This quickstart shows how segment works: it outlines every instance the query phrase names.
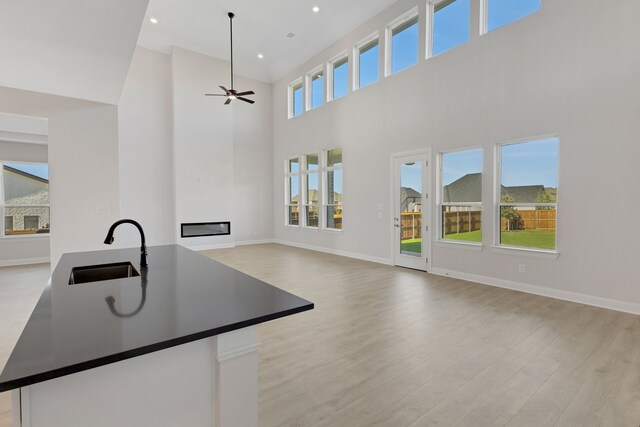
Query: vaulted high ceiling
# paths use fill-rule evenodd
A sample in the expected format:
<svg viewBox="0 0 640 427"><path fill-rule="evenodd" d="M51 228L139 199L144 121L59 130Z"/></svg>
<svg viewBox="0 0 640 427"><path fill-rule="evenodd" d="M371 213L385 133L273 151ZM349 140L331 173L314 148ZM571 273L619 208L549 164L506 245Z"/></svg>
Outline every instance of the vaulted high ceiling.
<svg viewBox="0 0 640 427"><path fill-rule="evenodd" d="M222 59L229 60L229 31L227 14L230 10L236 14L234 21L234 45L236 73L265 81L275 81L398 0L179 0L151 0L138 42L140 46L169 54L172 44ZM312 10L317 5L321 10L315 15ZM289 33L295 33L296 37L292 39L285 37ZM159 22L155 25L149 21L153 17ZM257 57L258 53L264 54L264 60Z"/></svg>
<svg viewBox="0 0 640 427"><path fill-rule="evenodd" d="M2 61L0 68L0 86L113 104L117 104L126 78L147 5L148 0L93 0L89 1L67 0L46 1L42 0L0 0L0 57Z"/></svg>

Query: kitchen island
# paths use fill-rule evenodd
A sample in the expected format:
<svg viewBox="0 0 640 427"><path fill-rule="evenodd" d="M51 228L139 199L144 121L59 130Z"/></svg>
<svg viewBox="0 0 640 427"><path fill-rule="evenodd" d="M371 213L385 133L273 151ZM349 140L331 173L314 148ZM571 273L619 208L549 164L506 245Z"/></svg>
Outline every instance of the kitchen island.
<svg viewBox="0 0 640 427"><path fill-rule="evenodd" d="M258 366L256 328L257 324L312 309L312 303L177 245L148 247L148 268L140 268L140 249L127 249L65 254L54 271L0 377L0 391L13 390L14 427L124 426L185 426L248 427L257 425L257 386ZM110 275L124 272L127 277L104 280ZM88 269L83 267L109 265L106 269Z"/></svg>

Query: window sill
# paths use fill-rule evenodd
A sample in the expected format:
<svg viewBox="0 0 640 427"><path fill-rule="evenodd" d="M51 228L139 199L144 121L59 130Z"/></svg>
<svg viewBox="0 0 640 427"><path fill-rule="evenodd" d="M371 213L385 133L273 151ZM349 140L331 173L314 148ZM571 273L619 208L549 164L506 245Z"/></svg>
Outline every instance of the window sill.
<svg viewBox="0 0 640 427"><path fill-rule="evenodd" d="M319 230L319 228L317 227L301 226L303 227L299 227L303 230L315 232L318 232Z"/></svg>
<svg viewBox="0 0 640 427"><path fill-rule="evenodd" d="M285 228L298 229L302 227L298 225L284 224L284 225Z"/></svg>
<svg viewBox="0 0 640 427"><path fill-rule="evenodd" d="M510 255L517 255L533 257L556 260L559 256L559 251L554 251L535 249L515 247L501 246L493 246L492 251L496 253Z"/></svg>
<svg viewBox="0 0 640 427"><path fill-rule="evenodd" d="M435 243L437 246L451 248L457 248L467 250L478 251L482 251L484 246L480 243L459 242L455 241L441 240L436 240Z"/></svg>
<svg viewBox="0 0 640 427"><path fill-rule="evenodd" d="M43 234L28 234L22 235L8 236L4 236L0 237L0 240L4 241L19 240L42 240L47 239L47 241L50 237L50 234L46 233L41 233Z"/></svg>
<svg viewBox="0 0 640 427"><path fill-rule="evenodd" d="M335 229L327 228L323 228L322 231L327 231L325 232L333 233L342 234L343 229Z"/></svg>

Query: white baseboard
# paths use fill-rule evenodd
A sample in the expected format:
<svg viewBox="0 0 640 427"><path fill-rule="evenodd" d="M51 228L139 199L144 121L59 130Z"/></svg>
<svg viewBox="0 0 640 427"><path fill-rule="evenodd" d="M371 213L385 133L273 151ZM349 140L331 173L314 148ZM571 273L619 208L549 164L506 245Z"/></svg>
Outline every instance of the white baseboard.
<svg viewBox="0 0 640 427"><path fill-rule="evenodd" d="M240 241L235 242L235 246L245 246L263 244L274 243L274 239L265 239L261 240Z"/></svg>
<svg viewBox="0 0 640 427"><path fill-rule="evenodd" d="M202 251L220 249L226 249L235 247L234 242L229 242L231 243L216 244L204 245L187 245L183 243L179 243L183 246L191 250L196 251Z"/></svg>
<svg viewBox="0 0 640 427"><path fill-rule="evenodd" d="M50 257L42 257L38 258L17 259L7 260L0 260L0 267L5 267L16 266L36 264L50 263Z"/></svg>
<svg viewBox="0 0 640 427"><path fill-rule="evenodd" d="M549 288L507 280L450 270L437 268L431 268L430 273L442 276L450 277L491 286L514 290L537 295L589 305L637 315L640 315L640 304L611 299L579 293Z"/></svg>
<svg viewBox="0 0 640 427"><path fill-rule="evenodd" d="M356 259L388 265L393 265L393 262L389 259L377 257L351 252L316 246L281 240L276 239L272 242L274 243L310 250Z"/></svg>

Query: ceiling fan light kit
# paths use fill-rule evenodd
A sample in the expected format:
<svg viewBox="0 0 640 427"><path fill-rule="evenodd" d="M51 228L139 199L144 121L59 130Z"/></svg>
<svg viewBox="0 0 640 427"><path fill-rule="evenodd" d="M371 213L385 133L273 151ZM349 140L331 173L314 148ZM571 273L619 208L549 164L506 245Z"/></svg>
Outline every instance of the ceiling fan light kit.
<svg viewBox="0 0 640 427"><path fill-rule="evenodd" d="M224 94L205 94L205 96L219 96L227 98L223 105L229 105L231 101L237 99L254 105L255 101L244 97L246 96L256 94L252 91L237 92L234 88L233 59L233 19L235 15L229 11L228 15L230 22L230 34L231 56L231 85L230 89L228 89L222 85L218 86L224 91Z"/></svg>

